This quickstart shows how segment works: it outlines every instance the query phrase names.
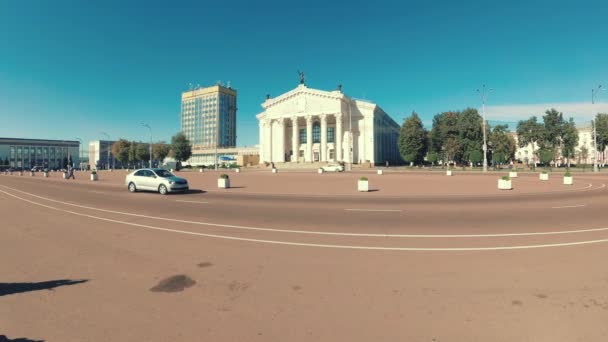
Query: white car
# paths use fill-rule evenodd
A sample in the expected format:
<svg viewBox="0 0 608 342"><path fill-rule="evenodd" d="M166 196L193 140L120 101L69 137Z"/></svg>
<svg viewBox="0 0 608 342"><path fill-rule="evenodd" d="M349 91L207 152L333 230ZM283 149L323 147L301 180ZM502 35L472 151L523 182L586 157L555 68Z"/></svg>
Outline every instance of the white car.
<svg viewBox="0 0 608 342"><path fill-rule="evenodd" d="M339 164L328 164L330 165L322 166L321 169L326 172L340 172L344 171L344 166L343 166Z"/></svg>
<svg viewBox="0 0 608 342"><path fill-rule="evenodd" d="M176 176L167 170L155 168L157 169L139 169L132 172L125 177L125 184L130 192L135 192L139 190L158 191L160 194L165 195L170 192L182 191L184 192L189 190L189 188L187 180Z"/></svg>

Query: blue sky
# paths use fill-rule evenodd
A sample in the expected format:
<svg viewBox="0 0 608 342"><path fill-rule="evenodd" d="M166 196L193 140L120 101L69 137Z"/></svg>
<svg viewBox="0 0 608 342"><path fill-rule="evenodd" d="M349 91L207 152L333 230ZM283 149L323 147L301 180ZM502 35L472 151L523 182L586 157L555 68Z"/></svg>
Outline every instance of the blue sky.
<svg viewBox="0 0 608 342"><path fill-rule="evenodd" d="M554 105L580 122L586 122L594 110L608 108L608 91L600 95L601 105L593 109L589 104L591 87L608 83L608 2L588 1L584 5L573 1L397 1L225 1L107 1L88 4L83 1L0 1L0 136L63 139L81 138L86 141L104 138L99 132L134 140L148 140L148 130L139 124L143 121L152 124L154 140L167 140L179 130L180 94L190 83L205 85L229 81L238 91L238 145L255 145L258 138L256 115L266 94L278 95L298 85L297 69L305 70L309 87L331 90L340 82L348 95L376 102L399 123L415 109L427 124L437 112L481 106L476 90L484 83L496 89L488 98L488 119L514 121L533 114L541 115L545 108Z"/></svg>

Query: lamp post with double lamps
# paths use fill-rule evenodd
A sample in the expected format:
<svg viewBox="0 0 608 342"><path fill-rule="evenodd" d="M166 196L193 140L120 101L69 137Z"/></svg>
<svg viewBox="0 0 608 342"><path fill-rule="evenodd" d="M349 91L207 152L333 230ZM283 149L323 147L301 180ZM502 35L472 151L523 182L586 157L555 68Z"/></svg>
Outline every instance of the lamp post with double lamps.
<svg viewBox="0 0 608 342"><path fill-rule="evenodd" d="M480 93L482 102L482 117L483 123L482 121L483 139L483 152L484 156L483 163L483 172L487 172L488 170L487 155L487 146L486 127L485 106L486 96L487 98L486 90L486 86L484 83L481 90L477 88L477 92ZM489 92L491 92L494 90L490 87Z"/></svg>
<svg viewBox="0 0 608 342"><path fill-rule="evenodd" d="M110 135L105 132L101 132L101 134L105 136L107 139L108 144L107 149L107 160L106 169L109 170L110 166L110 152L111 148L110 141ZM101 142L100 144L100 150L101 148Z"/></svg>
<svg viewBox="0 0 608 342"><path fill-rule="evenodd" d="M149 168L152 168L152 131L150 125L149 125L145 123L141 123L141 125L148 128L150 132L150 136L149 151Z"/></svg>
<svg viewBox="0 0 608 342"><path fill-rule="evenodd" d="M596 119L595 117L592 121L593 128L594 142L594 172L599 172L597 160L598 159L597 140ZM593 106L595 103L595 99L597 96L599 91L601 90L605 90L601 84L596 88L592 89L591 94L591 102Z"/></svg>

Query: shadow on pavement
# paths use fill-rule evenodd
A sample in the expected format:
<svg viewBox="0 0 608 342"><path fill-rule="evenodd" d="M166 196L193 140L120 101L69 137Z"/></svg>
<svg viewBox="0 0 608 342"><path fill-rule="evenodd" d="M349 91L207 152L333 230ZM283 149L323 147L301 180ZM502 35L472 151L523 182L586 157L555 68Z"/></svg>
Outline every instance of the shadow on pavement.
<svg viewBox="0 0 608 342"><path fill-rule="evenodd" d="M43 282L33 283L0 283L0 296L2 296L26 292L42 290L51 290L57 287L64 286L68 286L83 283L89 280L65 280L56 280ZM0 338L0 342L2 341Z"/></svg>
<svg viewBox="0 0 608 342"><path fill-rule="evenodd" d="M45 342L42 340L33 340L26 338L21 338L11 339L4 335L0 335L0 342Z"/></svg>
<svg viewBox="0 0 608 342"><path fill-rule="evenodd" d="M186 194L195 194L206 193L206 191L198 189L190 189L186 192L183 193Z"/></svg>

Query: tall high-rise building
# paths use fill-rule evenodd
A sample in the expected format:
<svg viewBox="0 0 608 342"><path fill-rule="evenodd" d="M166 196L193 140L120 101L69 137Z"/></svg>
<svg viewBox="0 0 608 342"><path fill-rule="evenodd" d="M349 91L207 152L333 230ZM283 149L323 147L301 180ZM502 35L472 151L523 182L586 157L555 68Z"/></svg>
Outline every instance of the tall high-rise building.
<svg viewBox="0 0 608 342"><path fill-rule="evenodd" d="M226 147L232 147L236 146L236 114L237 108L236 104L237 90L219 85L209 87L193 89L182 93L181 122L181 130L194 146L205 148Z"/></svg>

